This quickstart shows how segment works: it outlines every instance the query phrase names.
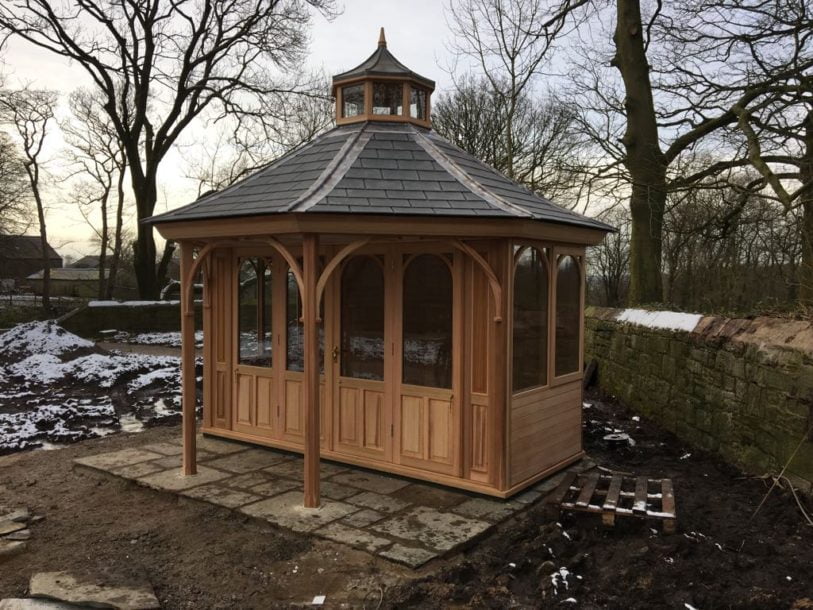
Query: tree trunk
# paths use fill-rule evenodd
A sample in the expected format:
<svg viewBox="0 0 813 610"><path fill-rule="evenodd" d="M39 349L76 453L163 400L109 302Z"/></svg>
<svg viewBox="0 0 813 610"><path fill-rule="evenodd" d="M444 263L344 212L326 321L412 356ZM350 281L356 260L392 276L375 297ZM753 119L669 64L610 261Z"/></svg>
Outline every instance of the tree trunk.
<svg viewBox="0 0 813 610"><path fill-rule="evenodd" d="M107 288L106 283L107 279L105 273L107 265L107 254L109 238L109 231L107 209L110 189L105 187L101 200L100 205L102 220L101 243L99 257L98 282L98 290L97 295L99 299L104 299L107 292Z"/></svg>
<svg viewBox="0 0 813 610"><path fill-rule="evenodd" d="M126 157L122 156L117 183L117 197L116 220L114 235L114 242L109 274L107 284L107 288L106 299L112 299L116 284L122 251L123 211L125 194L124 191L124 183L126 167Z"/></svg>
<svg viewBox="0 0 813 610"><path fill-rule="evenodd" d="M51 280L50 267L51 262L48 252L47 230L44 207L39 187L39 170L35 160L30 160L25 166L37 209L43 269L42 300L43 309L47 312L51 312L50 293L50 278Z"/></svg>
<svg viewBox="0 0 813 610"><path fill-rule="evenodd" d="M644 46L640 0L617 0L617 22L614 38L616 50L612 63L620 72L625 86L626 131L622 140L626 151L625 165L631 176L632 190L630 202L631 221L629 303L634 305L661 302L663 297L661 269L662 247L662 229L666 198L666 160L660 148L648 63Z"/></svg>
<svg viewBox="0 0 813 610"><path fill-rule="evenodd" d="M160 287L158 286L156 268L156 247L154 239L152 225L142 223L143 219L152 216L157 199L156 176L152 173L142 174L138 171L133 171L131 166L132 181L137 213L137 237L134 247L134 270L138 286L139 298L146 300L158 300Z"/></svg>
<svg viewBox="0 0 813 610"><path fill-rule="evenodd" d="M813 110L809 110L805 122L805 150L800 173L801 180L803 185L810 185L801 197L802 215L802 258L798 273L799 281L799 303L806 307L813 307Z"/></svg>

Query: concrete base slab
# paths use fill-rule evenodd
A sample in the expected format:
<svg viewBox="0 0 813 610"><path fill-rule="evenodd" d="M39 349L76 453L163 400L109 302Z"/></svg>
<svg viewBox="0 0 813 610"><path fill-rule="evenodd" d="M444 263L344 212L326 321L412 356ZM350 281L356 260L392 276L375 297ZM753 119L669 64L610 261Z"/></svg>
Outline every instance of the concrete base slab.
<svg viewBox="0 0 813 610"><path fill-rule="evenodd" d="M389 494L409 485L409 482L392 477L359 471L353 471L346 473L337 475L332 478L332 481L343 484L382 494Z"/></svg>

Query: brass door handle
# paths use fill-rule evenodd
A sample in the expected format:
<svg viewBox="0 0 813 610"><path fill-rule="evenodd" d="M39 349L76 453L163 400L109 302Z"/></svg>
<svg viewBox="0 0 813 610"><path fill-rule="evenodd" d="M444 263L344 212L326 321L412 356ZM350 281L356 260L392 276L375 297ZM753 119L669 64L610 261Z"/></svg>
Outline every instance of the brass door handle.
<svg viewBox="0 0 813 610"><path fill-rule="evenodd" d="M338 362L339 350L338 346L334 346L332 352L332 356L333 362Z"/></svg>

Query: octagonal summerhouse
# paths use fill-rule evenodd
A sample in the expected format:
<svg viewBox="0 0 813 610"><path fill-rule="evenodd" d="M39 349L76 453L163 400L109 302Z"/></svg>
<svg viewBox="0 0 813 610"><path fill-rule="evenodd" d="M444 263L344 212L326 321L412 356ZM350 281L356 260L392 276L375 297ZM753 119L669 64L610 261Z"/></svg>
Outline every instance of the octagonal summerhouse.
<svg viewBox="0 0 813 610"><path fill-rule="evenodd" d="M201 271L204 279L204 323L203 433L305 454L305 506L319 506L319 457L506 498L583 456L581 434L585 246L599 243L610 226L562 208L516 184L432 131L430 99L435 83L403 66L388 50L382 31L377 51L358 67L333 78L337 127L232 186L150 220L162 235L180 244L182 267L183 401L184 474L195 474L193 278Z"/></svg>

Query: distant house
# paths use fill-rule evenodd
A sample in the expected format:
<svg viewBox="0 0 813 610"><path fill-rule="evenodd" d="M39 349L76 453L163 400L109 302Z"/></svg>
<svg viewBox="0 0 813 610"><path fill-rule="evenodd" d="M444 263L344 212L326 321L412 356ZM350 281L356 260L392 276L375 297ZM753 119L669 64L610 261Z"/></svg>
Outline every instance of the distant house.
<svg viewBox="0 0 813 610"><path fill-rule="evenodd" d="M88 255L81 258L67 266L71 268L88 269L98 269L100 265L100 259L99 255Z"/></svg>
<svg viewBox="0 0 813 610"><path fill-rule="evenodd" d="M6 235L0 235L0 280L5 284L19 285L31 274L42 270L44 266L40 236ZM63 267L62 257L48 244L47 253L50 268L54 269Z"/></svg>
<svg viewBox="0 0 813 610"><path fill-rule="evenodd" d="M98 296L98 289L99 269L68 267L51 270L51 285L50 292L51 296L66 296L92 298ZM41 294L43 289L43 271L41 270L30 275L25 280L35 294ZM110 273L105 269L105 278Z"/></svg>

